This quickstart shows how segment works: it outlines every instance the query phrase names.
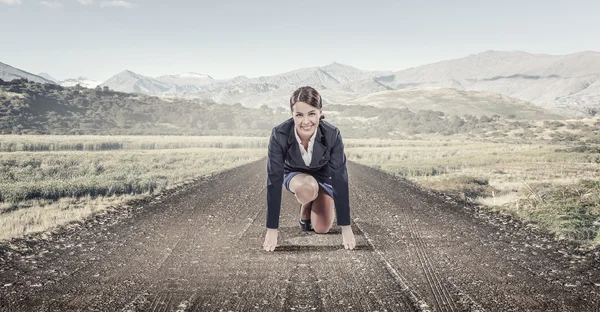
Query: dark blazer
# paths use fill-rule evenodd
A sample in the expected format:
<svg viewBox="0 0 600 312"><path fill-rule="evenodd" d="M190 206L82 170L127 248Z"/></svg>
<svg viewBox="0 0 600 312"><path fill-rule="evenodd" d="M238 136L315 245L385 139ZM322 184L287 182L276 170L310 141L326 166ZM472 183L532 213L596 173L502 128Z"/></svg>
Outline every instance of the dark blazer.
<svg viewBox="0 0 600 312"><path fill-rule="evenodd" d="M279 224L284 173L296 171L311 174L318 182L332 184L337 221L338 225L350 225L349 198L348 178L346 164L346 158L341 134L338 128L328 122L320 120L314 142L311 163L307 167L302 158L300 148L295 136L295 127L293 119L289 119L274 127L271 134L268 147L267 182L267 217L266 224L267 228L277 229Z"/></svg>

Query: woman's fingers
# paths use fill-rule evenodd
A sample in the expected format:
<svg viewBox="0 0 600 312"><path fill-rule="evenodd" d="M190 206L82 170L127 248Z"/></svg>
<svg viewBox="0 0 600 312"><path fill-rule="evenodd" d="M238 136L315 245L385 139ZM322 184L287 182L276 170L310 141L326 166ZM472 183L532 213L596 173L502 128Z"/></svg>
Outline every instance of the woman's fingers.
<svg viewBox="0 0 600 312"><path fill-rule="evenodd" d="M356 245L355 240L355 238L352 232L347 231L343 231L342 235L343 239L343 245L345 249L354 249Z"/></svg>
<svg viewBox="0 0 600 312"><path fill-rule="evenodd" d="M268 230L266 235L265 237L265 241L263 244L263 249L266 251L273 251L275 248L277 244L277 231L274 231Z"/></svg>
<svg viewBox="0 0 600 312"><path fill-rule="evenodd" d="M273 251L275 249L276 243L277 242L266 241L263 245L263 249L266 251Z"/></svg>

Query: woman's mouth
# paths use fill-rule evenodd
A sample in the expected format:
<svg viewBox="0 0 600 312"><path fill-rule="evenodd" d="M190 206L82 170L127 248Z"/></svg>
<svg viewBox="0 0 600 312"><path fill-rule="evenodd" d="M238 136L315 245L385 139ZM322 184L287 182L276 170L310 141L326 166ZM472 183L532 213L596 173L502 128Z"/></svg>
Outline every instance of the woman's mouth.
<svg viewBox="0 0 600 312"><path fill-rule="evenodd" d="M303 126L302 129L307 131L311 129L313 127L311 126L305 126L307 127Z"/></svg>

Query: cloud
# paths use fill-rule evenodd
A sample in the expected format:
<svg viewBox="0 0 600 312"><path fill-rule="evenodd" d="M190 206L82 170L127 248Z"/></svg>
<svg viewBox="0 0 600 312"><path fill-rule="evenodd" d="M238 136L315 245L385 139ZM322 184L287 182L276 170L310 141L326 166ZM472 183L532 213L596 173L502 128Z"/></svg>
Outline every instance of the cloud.
<svg viewBox="0 0 600 312"><path fill-rule="evenodd" d="M22 3L22 1L20 0L0 0L0 3L2 3L10 5L17 5Z"/></svg>
<svg viewBox="0 0 600 312"><path fill-rule="evenodd" d="M79 3L83 5L88 5L93 4L93 0L78 0Z"/></svg>
<svg viewBox="0 0 600 312"><path fill-rule="evenodd" d="M42 1L39 3L47 7L54 8L62 6L62 4L58 2L54 1Z"/></svg>
<svg viewBox="0 0 600 312"><path fill-rule="evenodd" d="M112 1L102 1L100 4L101 7L112 7L112 6L116 7L133 8L137 7L137 5L131 3L126 1L120 0L114 0Z"/></svg>

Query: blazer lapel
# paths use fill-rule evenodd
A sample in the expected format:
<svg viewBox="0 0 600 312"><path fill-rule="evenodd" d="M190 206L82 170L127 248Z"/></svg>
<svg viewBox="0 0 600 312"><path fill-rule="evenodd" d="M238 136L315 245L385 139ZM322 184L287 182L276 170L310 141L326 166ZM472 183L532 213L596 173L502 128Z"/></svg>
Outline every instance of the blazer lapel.
<svg viewBox="0 0 600 312"><path fill-rule="evenodd" d="M311 168L316 167L316 166L320 161L327 150L328 147L326 146L324 141L323 138L324 136L323 131L323 127L319 124L315 138L313 146L313 152L311 160L310 165Z"/></svg>
<svg viewBox="0 0 600 312"><path fill-rule="evenodd" d="M304 162L302 158L298 143L296 142L292 142L288 150L289 161L290 165L295 166L305 166Z"/></svg>
<svg viewBox="0 0 600 312"><path fill-rule="evenodd" d="M290 165L298 167L299 166L305 166L304 160L302 158L301 152L299 148L299 146L294 133L295 129L294 125L292 122L291 127L291 128L288 132L288 156Z"/></svg>

